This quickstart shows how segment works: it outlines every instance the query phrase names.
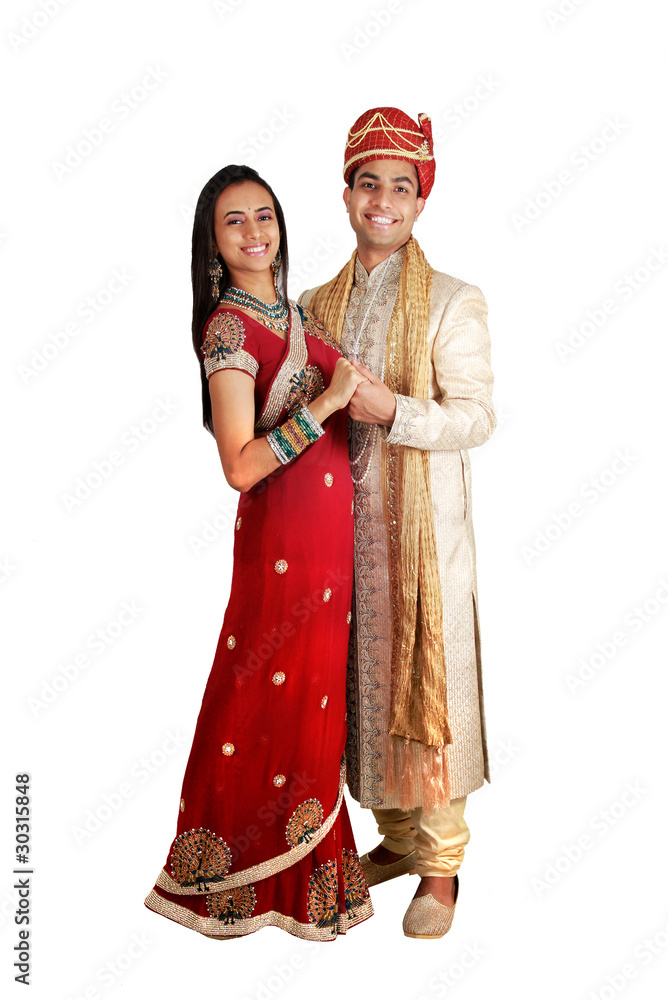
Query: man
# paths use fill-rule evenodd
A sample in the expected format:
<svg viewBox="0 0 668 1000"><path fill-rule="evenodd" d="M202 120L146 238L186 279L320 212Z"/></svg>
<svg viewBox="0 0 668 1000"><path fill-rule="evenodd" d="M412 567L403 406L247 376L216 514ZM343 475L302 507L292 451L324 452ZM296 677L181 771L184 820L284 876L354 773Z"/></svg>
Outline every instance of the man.
<svg viewBox="0 0 668 1000"><path fill-rule="evenodd" d="M470 834L463 815L466 797L489 779L477 617L477 594L468 448L484 443L495 428L486 302L479 288L431 269L411 232L431 190L435 172L430 119L420 114L418 124L397 108L374 108L364 113L348 132L344 162L344 200L358 244L350 261L331 282L305 293L300 301L314 313L368 380L359 385L350 403L352 472L355 485L355 573L349 671L347 766L351 794L374 813L383 842L362 859L368 883L374 885L410 871L422 876L403 920L404 934L420 938L440 938L451 926L459 885L458 872Z"/></svg>

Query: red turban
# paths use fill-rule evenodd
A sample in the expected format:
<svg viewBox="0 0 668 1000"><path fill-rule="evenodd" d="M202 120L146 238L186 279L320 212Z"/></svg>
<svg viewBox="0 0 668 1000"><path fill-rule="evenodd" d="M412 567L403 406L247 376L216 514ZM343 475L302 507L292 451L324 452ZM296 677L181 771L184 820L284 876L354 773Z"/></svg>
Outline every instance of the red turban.
<svg viewBox="0 0 668 1000"><path fill-rule="evenodd" d="M422 197L427 198L433 185L435 172L431 119L422 112L418 117L418 124L402 111L392 107L370 109L360 116L349 131L346 143L344 162L344 179L347 183L352 172L363 163L380 159L398 159L414 163L418 174Z"/></svg>

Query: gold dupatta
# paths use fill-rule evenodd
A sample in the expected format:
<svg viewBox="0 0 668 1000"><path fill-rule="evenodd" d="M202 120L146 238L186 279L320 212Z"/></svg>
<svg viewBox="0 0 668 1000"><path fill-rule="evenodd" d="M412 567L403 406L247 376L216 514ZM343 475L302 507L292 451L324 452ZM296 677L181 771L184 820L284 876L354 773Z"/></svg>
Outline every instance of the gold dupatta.
<svg viewBox="0 0 668 1000"><path fill-rule="evenodd" d="M426 761L425 786L432 792L424 798L431 804L440 804L450 798L443 746L452 742L448 720L441 590L433 518L429 451L382 443L384 506L388 539L390 590L392 613L392 686L389 733L403 740L405 747L394 747L395 759L409 784L413 785L409 742L413 740L435 750L431 764ZM414 237L409 239L386 343L386 383L392 392L420 399L429 398L430 359L428 349L430 292L433 271ZM356 251L336 277L316 291L309 306L339 344L354 277Z"/></svg>

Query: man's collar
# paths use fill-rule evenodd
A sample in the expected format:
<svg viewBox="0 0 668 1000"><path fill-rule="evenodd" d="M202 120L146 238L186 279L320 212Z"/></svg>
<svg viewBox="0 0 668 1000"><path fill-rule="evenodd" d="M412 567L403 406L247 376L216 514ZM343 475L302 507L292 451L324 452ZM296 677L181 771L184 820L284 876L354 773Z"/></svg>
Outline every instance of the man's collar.
<svg viewBox="0 0 668 1000"><path fill-rule="evenodd" d="M356 257L354 282L355 286L374 288L379 286L398 282L403 265L407 246L403 245L383 261L374 267L369 274L357 255Z"/></svg>

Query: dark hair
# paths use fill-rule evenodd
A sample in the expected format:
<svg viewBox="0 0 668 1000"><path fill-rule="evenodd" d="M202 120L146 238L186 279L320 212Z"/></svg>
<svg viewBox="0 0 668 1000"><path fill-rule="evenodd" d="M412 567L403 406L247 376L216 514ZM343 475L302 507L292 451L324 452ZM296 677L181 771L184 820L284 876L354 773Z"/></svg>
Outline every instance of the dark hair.
<svg viewBox="0 0 668 1000"><path fill-rule="evenodd" d="M201 351L204 323L217 306L217 300L212 291L208 268L215 240L214 227L215 206L219 195L229 186L247 181L252 181L261 185L272 198L280 233L281 266L279 271L278 286L283 298L287 301L288 248L285 223L283 211L272 189L252 167L231 164L223 168L207 181L197 200L193 225L191 273L193 296L192 329L192 342L200 367L202 390L203 426L213 434L210 394ZM219 252L216 256L222 267L222 276L219 283L221 293L229 284L229 272Z"/></svg>
<svg viewBox="0 0 668 1000"><path fill-rule="evenodd" d="M353 170L350 175L348 181L348 185L352 191L354 186L355 178L357 171L359 167ZM419 173L416 166L417 183L418 183L417 193L417 197L421 197L421 186L420 182Z"/></svg>

